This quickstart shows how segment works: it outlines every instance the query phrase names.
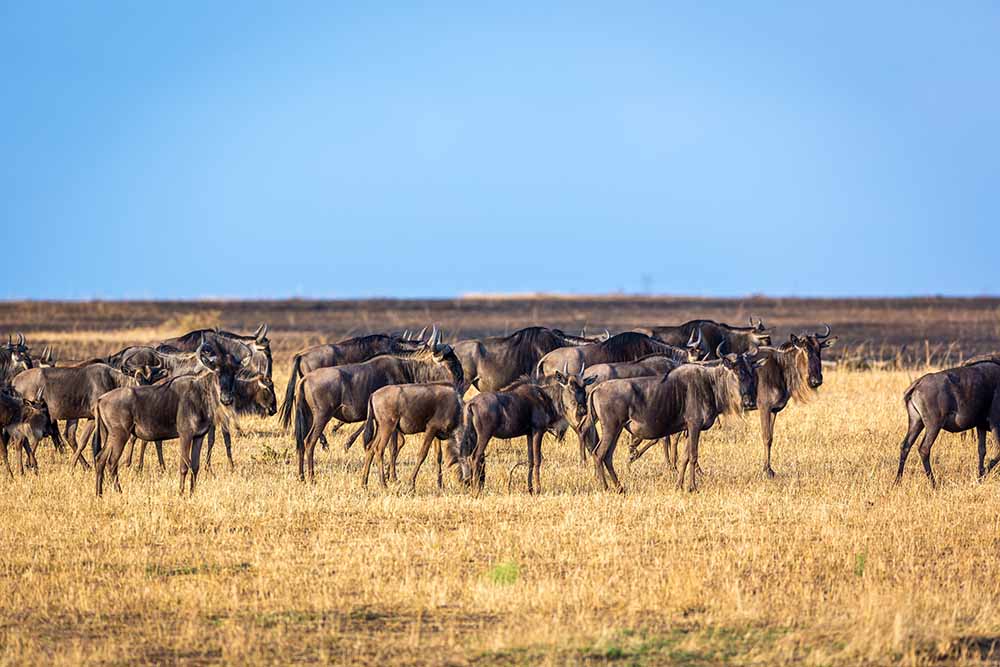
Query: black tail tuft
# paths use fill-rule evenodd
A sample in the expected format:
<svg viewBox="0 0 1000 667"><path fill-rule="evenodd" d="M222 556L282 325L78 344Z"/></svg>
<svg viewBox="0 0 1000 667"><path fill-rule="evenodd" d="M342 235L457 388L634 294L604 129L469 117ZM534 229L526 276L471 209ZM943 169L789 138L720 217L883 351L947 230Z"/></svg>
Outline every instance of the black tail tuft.
<svg viewBox="0 0 1000 667"><path fill-rule="evenodd" d="M368 450L377 433L377 423L374 416L372 401L372 397L369 396L366 420L364 425L363 440L363 446L364 450Z"/></svg>
<svg viewBox="0 0 1000 667"><path fill-rule="evenodd" d="M279 409L280 421L283 429L287 432L290 425L295 400L296 388L297 383L301 375L300 365L301 357L297 354L293 360L290 376L286 388L286 392L282 403Z"/></svg>
<svg viewBox="0 0 1000 667"><path fill-rule="evenodd" d="M311 411L299 388L297 399L294 401L295 405L295 434L296 446L298 451L304 451L304 447L305 439L312 425L312 416Z"/></svg>

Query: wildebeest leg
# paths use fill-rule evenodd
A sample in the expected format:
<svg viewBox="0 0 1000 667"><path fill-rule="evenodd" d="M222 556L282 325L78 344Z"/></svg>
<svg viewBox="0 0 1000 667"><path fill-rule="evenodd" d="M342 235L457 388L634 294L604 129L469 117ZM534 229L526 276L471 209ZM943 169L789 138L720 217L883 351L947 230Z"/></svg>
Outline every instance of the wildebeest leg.
<svg viewBox="0 0 1000 667"><path fill-rule="evenodd" d="M154 441L154 443L158 459L159 466L162 471L166 470L165 461L163 455L163 445L161 440Z"/></svg>
<svg viewBox="0 0 1000 667"><path fill-rule="evenodd" d="M773 438L773 430L775 415L770 409L761 409L760 412L762 440L764 447L764 473L767 478L774 478L775 474L771 466L771 454Z"/></svg>
<svg viewBox="0 0 1000 667"><path fill-rule="evenodd" d="M146 450L148 443L144 439L140 444L140 449L137 470L137 472L142 472L144 465L144 458ZM133 435L133 447L135 440Z"/></svg>
<svg viewBox="0 0 1000 667"><path fill-rule="evenodd" d="M399 430L395 428L390 442L389 471L389 479L394 482L398 482L397 471L397 465L398 453L401 448L400 439L405 445L405 435L401 439L401 434Z"/></svg>
<svg viewBox="0 0 1000 667"><path fill-rule="evenodd" d="M28 438L23 436L20 443L20 452L19 456L26 456L28 468L32 470L37 476L38 472L38 467L37 460Z"/></svg>
<svg viewBox="0 0 1000 667"><path fill-rule="evenodd" d="M77 445L70 463L72 468L79 461L84 468L86 469L90 467L83 455L84 449L88 443L87 440L82 440ZM73 442L76 443L76 439L74 438Z"/></svg>
<svg viewBox="0 0 1000 667"><path fill-rule="evenodd" d="M411 476L410 483L411 491L415 491L415 484L419 470L426 458L435 435L434 430L428 430L425 434L416 458L416 464ZM440 479L440 458L439 460L439 481Z"/></svg>
<svg viewBox="0 0 1000 667"><path fill-rule="evenodd" d="M533 438L532 431L531 433L530 429L526 435L527 457L527 486L529 495L533 494L534 490L533 483L534 455Z"/></svg>
<svg viewBox="0 0 1000 667"><path fill-rule="evenodd" d="M345 443L344 447L345 451L349 451L350 448L358 437L362 432L364 428L364 422L356 431L351 434L349 438Z"/></svg>
<svg viewBox="0 0 1000 667"><path fill-rule="evenodd" d="M94 462L95 473L96 495L101 496L103 493L103 486L105 471L110 463L114 465L111 470L112 474L117 468L118 463L122 455L127 437L127 434L116 431L109 431L107 442L103 443L104 447L99 454Z"/></svg>
<svg viewBox="0 0 1000 667"><path fill-rule="evenodd" d="M192 440L191 436L182 435L180 441L179 454L180 452L179 471L180 480L179 487L180 496L184 496L186 481L191 458Z"/></svg>
<svg viewBox="0 0 1000 667"><path fill-rule="evenodd" d="M976 427L978 443L977 454L977 462L978 480L982 481L986 474L985 463L986 450L987 428L984 424Z"/></svg>
<svg viewBox="0 0 1000 667"><path fill-rule="evenodd" d="M986 469L986 474L989 474L1000 462L1000 423L995 423L990 425L994 440L997 447L997 455L991 459Z"/></svg>
<svg viewBox="0 0 1000 667"><path fill-rule="evenodd" d="M579 445L580 463L582 466L586 466L588 462L587 457L589 452L585 442L585 438L579 429L575 429Z"/></svg>
<svg viewBox="0 0 1000 667"><path fill-rule="evenodd" d="M206 461L205 460L206 472L212 473L211 461L212 451L213 451L216 434L216 427L212 425L209 430L207 436Z"/></svg>
<svg viewBox="0 0 1000 667"><path fill-rule="evenodd" d="M231 433L227 429L223 428L222 430L224 445L225 445L228 462L229 462L230 470L235 470L235 465L232 457L231 442Z"/></svg>
<svg viewBox="0 0 1000 667"><path fill-rule="evenodd" d="M197 476L200 468L201 452L205 435L193 437L191 449L190 470L191 468L190 490L190 494L194 495L197 480Z"/></svg>
<svg viewBox="0 0 1000 667"><path fill-rule="evenodd" d="M474 483L478 491L482 491L485 485L485 450L494 433L493 428L488 428L481 424L475 425L474 423L477 442L472 459L472 473L474 477Z"/></svg>
<svg viewBox="0 0 1000 667"><path fill-rule="evenodd" d="M629 464L639 459L644 453L658 442L656 439L647 441L643 444L643 439L631 434L631 439L629 445ZM638 446L642 444L641 448Z"/></svg>
<svg viewBox="0 0 1000 667"><path fill-rule="evenodd" d="M366 488L368 483L371 467L378 450L384 448L391 437L396 427L396 423L384 425L380 424L377 432L376 439L369 447L365 454L365 462L362 474L362 487Z"/></svg>
<svg viewBox="0 0 1000 667"><path fill-rule="evenodd" d="M437 438L435 442L437 462L437 484L439 490L443 488L443 473L442 466L443 462L442 455L442 442L440 438Z"/></svg>
<svg viewBox="0 0 1000 667"><path fill-rule="evenodd" d="M680 436L678 435L675 437L668 435L663 438L662 442L665 464L672 472L676 473L677 469L676 461L677 457L677 441L679 441Z"/></svg>
<svg viewBox="0 0 1000 667"><path fill-rule="evenodd" d="M534 481L535 493L541 494L542 490L540 480L540 470L542 463L542 442L544 435L544 431L540 431L535 433L532 439L532 445L534 452Z"/></svg>
<svg viewBox="0 0 1000 667"><path fill-rule="evenodd" d="M901 445L898 469L894 484L899 484L902 478L903 473L906 460L910 450L924 428L924 424L922 418L912 407L908 407L908 413L909 421L907 433Z"/></svg>
<svg viewBox="0 0 1000 667"><path fill-rule="evenodd" d="M85 446L90 442L95 430L96 421L92 419L89 419L85 422L80 440Z"/></svg>
<svg viewBox="0 0 1000 667"><path fill-rule="evenodd" d="M696 428L689 429L688 441L689 463L691 471L690 481L688 487L688 492L693 492L697 490L697 482L696 477L698 469L698 448L700 436L700 430Z"/></svg>
<svg viewBox="0 0 1000 667"><path fill-rule="evenodd" d="M609 465L609 458L613 457L614 450L625 424L615 425L616 426L606 425L595 451L595 461L597 477L604 490L608 490L609 488L605 474L605 470L611 477L619 493L624 491L613 470L613 465Z"/></svg>
<svg viewBox="0 0 1000 667"><path fill-rule="evenodd" d="M9 460L8 444L9 438L5 432L0 437L0 454L3 457L6 469L10 478L13 479L13 475Z"/></svg>
<svg viewBox="0 0 1000 667"><path fill-rule="evenodd" d="M931 467L931 458L930 460L931 449L941 428L934 423L928 427L919 447L919 451L926 476L927 476L931 484L932 488L936 487L936 482Z"/></svg>
<svg viewBox="0 0 1000 667"><path fill-rule="evenodd" d="M306 477L304 468L308 466L308 477L310 482L315 482L314 467L314 454L316 444L319 438L331 417L328 411L324 411L313 414L312 423L304 441L303 449L298 452L299 464L299 477L300 481L305 481Z"/></svg>
<svg viewBox="0 0 1000 667"><path fill-rule="evenodd" d="M64 433L65 437L71 448L75 451L77 447L77 442L76 433L78 424L78 420L74 419L71 419L66 421Z"/></svg>
<svg viewBox="0 0 1000 667"><path fill-rule="evenodd" d="M130 435L126 448L125 457L126 457L125 464L126 467L130 468L132 467L135 444L136 439L134 435ZM139 470L141 471L141 466Z"/></svg>

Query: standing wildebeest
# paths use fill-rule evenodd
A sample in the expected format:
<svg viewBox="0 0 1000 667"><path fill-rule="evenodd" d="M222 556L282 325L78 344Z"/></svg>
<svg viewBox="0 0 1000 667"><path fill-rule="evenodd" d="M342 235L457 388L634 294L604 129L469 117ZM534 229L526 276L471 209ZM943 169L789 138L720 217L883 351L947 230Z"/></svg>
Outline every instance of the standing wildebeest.
<svg viewBox="0 0 1000 667"><path fill-rule="evenodd" d="M541 493L540 470L542 459L541 444L545 432L549 431L560 437L565 430L564 417L553 397L561 395L560 381L554 385L549 377L540 384L528 375L495 392L488 392L477 395L466 405L461 451L477 489L482 490L485 483L485 469L486 447L493 437L506 438L526 437L528 474L527 481L529 494Z"/></svg>
<svg viewBox="0 0 1000 667"><path fill-rule="evenodd" d="M770 330L764 327L763 321L759 319L756 324L750 316L749 327L739 327L704 319L692 320L676 326L660 326L641 328L635 330L672 345L681 346L693 336L696 331L700 330L704 349L708 354L707 359L717 358L714 354L721 344L730 353L743 353L754 347L771 344Z"/></svg>
<svg viewBox="0 0 1000 667"><path fill-rule="evenodd" d="M23 398L14 393L9 386L3 386L0 390L0 454L3 458L8 474L13 477L9 459L8 446L12 441L19 451L19 463L20 473L24 475L24 458L26 453L28 461L28 466L37 472L37 461L34 454L34 449L39 441L49 433L53 427L41 391L37 392L33 398Z"/></svg>
<svg viewBox="0 0 1000 667"><path fill-rule="evenodd" d="M590 344L601 340L569 335L560 330L535 326L521 329L509 335L459 341L454 346L456 355L460 359L467 384L475 387L482 392L496 391L523 376L533 373L539 361L547 354L556 349Z"/></svg>
<svg viewBox="0 0 1000 667"><path fill-rule="evenodd" d="M100 395L117 388L136 385L137 379L104 364L93 364L81 367L66 367L34 368L21 373L14 378L13 387L22 397L33 396L41 391L54 424L57 420L92 420L94 407ZM93 428L93 421L88 421L80 444L76 447L71 465L82 459L82 451ZM50 433L57 448L61 450L62 442L59 438L57 429L53 428Z"/></svg>
<svg viewBox="0 0 1000 667"><path fill-rule="evenodd" d="M194 493L200 462L202 442L212 425L218 423L224 424L231 419L237 373L251 367L253 363L249 356L238 362L230 355L203 342L196 352L204 368L200 374L175 377L154 385L129 387L112 391L99 398L93 413L98 426L93 441L97 496L102 495L105 470L109 466L117 490L121 490L118 475L118 464L128 438L133 435L144 441L157 441L180 438L180 490L183 495L188 469L191 473L190 492Z"/></svg>
<svg viewBox="0 0 1000 667"><path fill-rule="evenodd" d="M272 416L277 412L277 403L273 383L264 375L253 371L243 370L234 385L234 401L233 405L236 415L252 414ZM231 434L228 426L223 423L221 427L227 456L231 469L235 468L231 447ZM216 426L214 423L207 434L206 469L211 471L211 457L216 434ZM134 447L136 438L131 436L128 443L125 465L131 467ZM137 471L142 473L147 442L143 440L140 445ZM165 469L162 447L162 441L155 441L155 446L160 469ZM161 379L160 383L167 382Z"/></svg>
<svg viewBox="0 0 1000 667"><path fill-rule="evenodd" d="M927 428L919 447L924 470L932 486L936 486L930 459L931 448L941 429L955 434L975 427L978 440L978 475L980 480L1000 462L1000 453L985 466L987 432L992 431L995 440L1000 444L1000 364L992 361L979 361L971 365L925 374L910 385L903 396L909 419L908 431L901 445L899 465L894 484L900 483L909 451L922 431Z"/></svg>
<svg viewBox="0 0 1000 667"><path fill-rule="evenodd" d="M695 344L696 339L690 338L688 342L689 347L676 347L637 332L624 332L611 337L605 341L572 347L561 348L548 353L537 363L536 376L543 377L561 371L576 374L585 366L591 367L597 364L632 361L651 354L661 354L672 358L680 362L695 361L700 357L700 344Z"/></svg>
<svg viewBox="0 0 1000 667"><path fill-rule="evenodd" d="M341 341L337 343L317 345L298 352L294 357L285 395L279 411L282 426L286 430L290 427L297 386L301 378L318 369L365 362L379 355L411 352L420 349L423 345L422 340L409 340L392 335L380 334L374 334ZM325 446L325 436L321 434L320 439ZM337 425L334 431L341 426Z"/></svg>
<svg viewBox="0 0 1000 667"><path fill-rule="evenodd" d="M393 443L390 453L393 469L398 451L399 435L425 434L410 480L411 491L415 489L417 475L429 451L432 441L436 441L438 488L442 488L442 440L447 440L447 463L448 467L460 462L460 451L456 433L462 423L462 400L459 392L450 382L391 385L380 388L371 395L363 435L363 443L367 452L361 485L366 488L374 456L378 455L381 485L385 488L384 449L391 439ZM467 472L460 476L467 478Z"/></svg>
<svg viewBox="0 0 1000 667"><path fill-rule="evenodd" d="M362 363L316 369L300 379L295 390L295 434L299 465L299 479L305 481L305 461L308 457L309 479L314 482L314 446L327 423L334 418L346 423L358 423L366 420L369 397L378 389L388 385L444 381L451 382L457 389L463 386L462 367L450 346L439 344L439 334L435 325L429 341L416 351L381 355ZM363 431L363 424L345 443L345 451Z"/></svg>
<svg viewBox="0 0 1000 667"><path fill-rule="evenodd" d="M608 489L605 471L619 492L625 492L613 468L613 455L622 429L639 438L654 440L684 431L688 433L687 449L680 466L677 487L682 488L688 465L692 470L688 490L695 491L700 432L710 429L720 414L755 408L756 402L757 380L752 351L741 355L725 354L717 365L684 364L663 377L647 377L613 380L597 385L590 395L586 429L588 440L592 443L596 438L596 423L602 423L602 433L594 448L596 475L603 488Z"/></svg>

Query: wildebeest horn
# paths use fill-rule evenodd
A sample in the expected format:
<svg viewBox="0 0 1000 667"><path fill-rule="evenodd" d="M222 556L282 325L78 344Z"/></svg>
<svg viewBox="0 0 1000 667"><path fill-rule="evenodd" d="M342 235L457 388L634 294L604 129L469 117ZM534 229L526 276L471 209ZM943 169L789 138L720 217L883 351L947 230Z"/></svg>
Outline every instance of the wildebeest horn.
<svg viewBox="0 0 1000 667"><path fill-rule="evenodd" d="M428 345L431 349L436 351L439 339L439 332L436 323L432 328L431 336L428 342Z"/></svg>
<svg viewBox="0 0 1000 667"><path fill-rule="evenodd" d="M720 342L716 349L716 356L720 359L721 359L725 356L723 350L726 341L722 340L724 341Z"/></svg>
<svg viewBox="0 0 1000 667"><path fill-rule="evenodd" d="M823 327L824 326L826 330L824 334L817 333L815 334L818 339L821 340L828 338L831 334L832 330L829 324L824 323Z"/></svg>
<svg viewBox="0 0 1000 667"><path fill-rule="evenodd" d="M702 334L701 327L698 327L694 332L693 330L686 345L686 347L691 348L698 349L701 347L702 339ZM697 333L697 338L695 338L695 333Z"/></svg>
<svg viewBox="0 0 1000 667"><path fill-rule="evenodd" d="M564 367L562 370L562 375L565 377L569 376L568 375L568 361L564 363Z"/></svg>
<svg viewBox="0 0 1000 667"><path fill-rule="evenodd" d="M416 338L416 340L423 341L424 335L426 332L427 327L425 325L420 331Z"/></svg>
<svg viewBox="0 0 1000 667"><path fill-rule="evenodd" d="M19 332L18 331L17 337L18 335L18 346L24 346L25 344L25 338L23 334Z"/></svg>
<svg viewBox="0 0 1000 667"><path fill-rule="evenodd" d="M610 339L611 335L608 329L605 329L604 334L604 340L606 340Z"/></svg>
<svg viewBox="0 0 1000 667"><path fill-rule="evenodd" d="M262 323L255 334L255 339L259 342L265 339L268 331L268 327L267 323Z"/></svg>
<svg viewBox="0 0 1000 667"><path fill-rule="evenodd" d="M578 374L578 377L583 378L584 373L586 365L585 361L583 362L582 362L580 370Z"/></svg>
<svg viewBox="0 0 1000 667"><path fill-rule="evenodd" d="M401 336L401 340L405 341L409 339L409 330L405 329Z"/></svg>

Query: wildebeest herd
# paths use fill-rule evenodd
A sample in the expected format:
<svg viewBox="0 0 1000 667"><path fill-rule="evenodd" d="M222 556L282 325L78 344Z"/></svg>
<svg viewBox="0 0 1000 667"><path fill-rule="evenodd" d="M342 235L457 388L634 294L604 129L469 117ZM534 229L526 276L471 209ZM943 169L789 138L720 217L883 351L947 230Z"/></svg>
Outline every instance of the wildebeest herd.
<svg viewBox="0 0 1000 667"><path fill-rule="evenodd" d="M547 432L562 441L571 429L579 443L581 463L593 463L600 488L625 491L614 468L614 453L623 431L629 434L629 462L659 441L678 488L697 489L699 438L723 415L757 410L760 417L764 475L774 477L770 456L776 417L792 399L806 400L823 384L823 350L837 341L830 329L799 334L776 346L761 319L743 328L705 319L590 337L539 326L523 328L509 335L444 343L436 326L416 334L373 334L309 348L296 353L280 410L272 381L272 355L266 324L249 335L208 328L92 359L58 361L48 347L35 357L21 333L0 346L0 450L10 477L9 445L17 449L20 472L39 469L34 450L47 437L60 452L71 446L70 465L91 466L85 455L89 443L98 496L107 476L120 491L119 464L132 465L134 444L140 443L138 466L141 471L146 444L154 443L163 468L162 441L179 440L180 490L194 492L207 437L206 463L209 467L216 431L220 431L232 466L231 440L240 414L276 415L285 430L294 430L299 480L315 480L315 445L327 446L325 432L352 425L345 450L360 437L366 454L361 483L366 486L376 457L380 483L396 478L397 456L406 435L423 435L409 483L415 489L418 471L434 445L439 488L443 483L443 467L455 467L462 483L481 490L485 482L488 447L493 438L525 438L528 493L541 492L542 439ZM1000 356L987 355L966 361L962 366L921 376L903 394L910 425L900 451L898 483L910 448L926 428L919 450L927 478L934 484L929 452L939 432L977 429L980 478L996 467L1000 456L985 462L987 431L1000 443ZM686 448L678 456L678 441L686 435Z"/></svg>

